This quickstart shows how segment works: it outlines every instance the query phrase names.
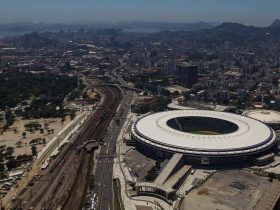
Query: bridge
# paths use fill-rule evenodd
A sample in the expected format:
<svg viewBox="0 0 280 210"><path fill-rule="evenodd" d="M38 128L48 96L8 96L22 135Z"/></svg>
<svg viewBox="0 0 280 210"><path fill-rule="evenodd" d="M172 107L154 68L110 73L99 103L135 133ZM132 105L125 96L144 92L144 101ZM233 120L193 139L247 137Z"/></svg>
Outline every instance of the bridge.
<svg viewBox="0 0 280 210"><path fill-rule="evenodd" d="M89 85L89 88L94 88L98 87L111 86L120 87L130 90L140 92L144 91L143 90L136 88L134 88L128 85L113 83L102 83L104 84L99 84Z"/></svg>

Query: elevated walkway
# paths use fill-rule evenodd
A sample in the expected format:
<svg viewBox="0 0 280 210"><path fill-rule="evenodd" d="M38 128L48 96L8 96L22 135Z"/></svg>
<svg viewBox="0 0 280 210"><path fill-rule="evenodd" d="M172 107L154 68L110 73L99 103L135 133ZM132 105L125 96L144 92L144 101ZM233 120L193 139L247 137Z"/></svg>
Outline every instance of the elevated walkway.
<svg viewBox="0 0 280 210"><path fill-rule="evenodd" d="M176 173L176 170L180 169L180 168L183 164L182 157L183 159L183 155L179 153L175 153L163 169L155 180L154 183L158 185L163 185L167 180L170 177L175 173Z"/></svg>
<svg viewBox="0 0 280 210"><path fill-rule="evenodd" d="M181 184L189 173L191 166L185 165L184 164L183 155L179 153L175 153L169 161L164 162L164 165L158 176L154 182L153 183L149 182L142 182L136 183L136 187L137 195L143 195L145 194L150 195L154 195L167 201L176 199L176 190Z"/></svg>
<svg viewBox="0 0 280 210"><path fill-rule="evenodd" d="M192 167L188 165L184 165L181 169L169 178L163 185L164 187L168 189L169 188L178 189L178 188L182 183L184 180L186 176L187 175L189 174Z"/></svg>
<svg viewBox="0 0 280 210"><path fill-rule="evenodd" d="M159 185L155 183L147 182L140 182L135 184L137 185L135 186L137 193L137 195L154 195L161 196L159 197L166 201L170 200L174 200L175 198L176 192L174 189L170 188L166 188L162 185Z"/></svg>

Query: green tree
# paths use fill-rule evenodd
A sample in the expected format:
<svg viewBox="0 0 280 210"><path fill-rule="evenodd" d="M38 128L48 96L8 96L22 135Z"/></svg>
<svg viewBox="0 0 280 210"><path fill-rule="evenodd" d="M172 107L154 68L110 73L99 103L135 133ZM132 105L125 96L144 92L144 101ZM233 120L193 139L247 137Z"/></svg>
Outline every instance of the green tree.
<svg viewBox="0 0 280 210"><path fill-rule="evenodd" d="M11 109L7 109L5 112L5 117L6 121L5 128L7 128L13 124L15 117L12 112Z"/></svg>
<svg viewBox="0 0 280 210"><path fill-rule="evenodd" d="M171 92L166 89L162 89L160 93L162 94L160 95L166 96L170 96L171 94L169 93Z"/></svg>
<svg viewBox="0 0 280 210"><path fill-rule="evenodd" d="M272 179L276 179L277 177L277 175L275 173L271 172L269 172L268 175L268 177Z"/></svg>
<svg viewBox="0 0 280 210"><path fill-rule="evenodd" d="M10 170L14 168L16 168L17 164L17 161L13 158L15 157L12 158L9 160L8 161L6 164L6 165L9 171Z"/></svg>
<svg viewBox="0 0 280 210"><path fill-rule="evenodd" d="M6 155L8 156L12 156L12 155L14 152L14 147L7 147L6 150Z"/></svg>
<svg viewBox="0 0 280 210"><path fill-rule="evenodd" d="M71 110L70 113L70 119L72 120L76 117L76 113L75 110Z"/></svg>
<svg viewBox="0 0 280 210"><path fill-rule="evenodd" d="M22 134L23 138L26 138L26 132L23 132Z"/></svg>
<svg viewBox="0 0 280 210"><path fill-rule="evenodd" d="M1 153L6 149L6 145L1 145L0 147L0 151Z"/></svg>
<svg viewBox="0 0 280 210"><path fill-rule="evenodd" d="M150 111L149 106L150 105L146 104L143 103L136 106L138 107L135 108L135 112L139 114L143 114L149 112Z"/></svg>
<svg viewBox="0 0 280 210"><path fill-rule="evenodd" d="M0 178L3 178L5 174L5 168L4 164L1 163L0 166Z"/></svg>
<svg viewBox="0 0 280 210"><path fill-rule="evenodd" d="M36 156L37 154L37 147L36 146L32 146L31 148L32 154L32 156Z"/></svg>
<svg viewBox="0 0 280 210"><path fill-rule="evenodd" d="M177 90L173 92L172 95L172 96L176 97L180 94L179 93Z"/></svg>
<svg viewBox="0 0 280 210"><path fill-rule="evenodd" d="M142 89L144 88L143 82L139 81L138 80L135 84L135 88Z"/></svg>
<svg viewBox="0 0 280 210"><path fill-rule="evenodd" d="M2 152L0 152L0 163L3 163L4 161L4 154L3 156Z"/></svg>
<svg viewBox="0 0 280 210"><path fill-rule="evenodd" d="M17 141L15 144L17 148L18 148L22 147L22 143L24 142L21 141Z"/></svg>
<svg viewBox="0 0 280 210"><path fill-rule="evenodd" d="M3 173L5 170L4 164L0 164L0 173Z"/></svg>

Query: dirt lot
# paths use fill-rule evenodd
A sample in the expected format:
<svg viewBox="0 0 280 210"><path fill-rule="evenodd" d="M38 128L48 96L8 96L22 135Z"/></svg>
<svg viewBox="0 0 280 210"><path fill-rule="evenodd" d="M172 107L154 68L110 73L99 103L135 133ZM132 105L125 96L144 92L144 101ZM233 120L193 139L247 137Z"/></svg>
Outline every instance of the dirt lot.
<svg viewBox="0 0 280 210"><path fill-rule="evenodd" d="M136 205L137 210L153 210L153 208L148 206L144 206Z"/></svg>
<svg viewBox="0 0 280 210"><path fill-rule="evenodd" d="M237 210L243 209L249 210L253 209L256 204L265 192L270 185L270 182L266 178L260 177L256 175L246 171L240 170L229 170L227 171L222 171L215 174L208 180L197 189L195 189L188 194L185 198L183 202L181 210L197 209L204 210Z"/></svg>
<svg viewBox="0 0 280 210"><path fill-rule="evenodd" d="M97 99L98 93L94 91L92 91L89 96L90 99Z"/></svg>
<svg viewBox="0 0 280 210"><path fill-rule="evenodd" d="M29 144L32 139L40 138L44 138L46 142L46 143L52 139L60 130L70 122L70 118L66 117L65 121L62 122L60 118L54 118L26 120L16 120L10 128L2 134L0 134L0 145L5 145L8 147L14 147L15 151L14 156L22 155L25 154L30 155L31 153L31 145ZM25 125L31 122L37 122L41 125L44 130L43 134L39 130L31 132L27 131ZM36 145L37 149L37 153L38 152L45 146L42 144L38 144ZM16 146L16 143L20 141L21 142L20 146ZM24 132L26 133L26 137L24 139L23 135L23 131ZM47 131L50 130L50 132Z"/></svg>

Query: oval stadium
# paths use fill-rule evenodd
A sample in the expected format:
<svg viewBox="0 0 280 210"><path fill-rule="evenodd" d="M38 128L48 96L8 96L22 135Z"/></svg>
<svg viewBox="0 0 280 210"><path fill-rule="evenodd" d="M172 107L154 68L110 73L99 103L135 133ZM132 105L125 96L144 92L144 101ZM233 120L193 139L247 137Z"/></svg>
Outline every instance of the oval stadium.
<svg viewBox="0 0 280 210"><path fill-rule="evenodd" d="M131 128L131 134L132 138L136 143L137 148L143 153L149 156L153 156L165 158L169 158L175 153L183 154L185 161L191 164L215 165L232 164L265 164L273 160L277 149L275 132L268 126L254 119L230 113L201 110L181 110L179 111L169 111L152 114L144 117L136 121Z"/></svg>

